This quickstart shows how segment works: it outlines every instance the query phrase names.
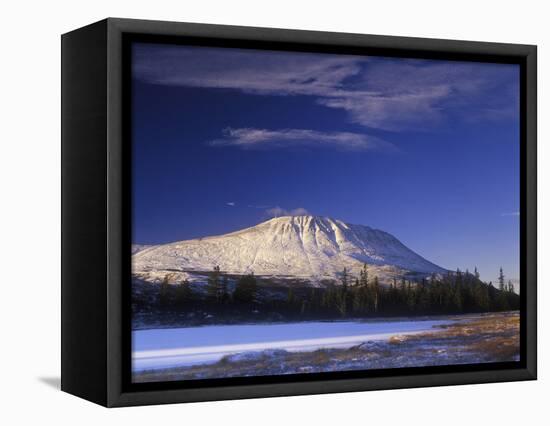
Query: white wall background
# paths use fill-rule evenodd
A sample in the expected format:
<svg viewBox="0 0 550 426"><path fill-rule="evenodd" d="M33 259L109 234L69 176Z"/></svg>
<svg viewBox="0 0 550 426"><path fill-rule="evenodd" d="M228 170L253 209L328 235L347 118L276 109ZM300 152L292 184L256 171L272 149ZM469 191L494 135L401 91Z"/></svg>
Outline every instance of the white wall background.
<svg viewBox="0 0 550 426"><path fill-rule="evenodd" d="M0 287L0 422L6 425L45 423L92 425L184 424L188 425L231 424L279 425L288 424L340 425L349 424L463 425L467 423L501 425L542 424L548 420L549 375L547 366L549 346L548 320L550 313L547 287L549 283L548 254L550 250L549 217L550 150L547 144L550 109L546 78L550 74L548 16L542 1L427 1L423 0L381 1L279 1L209 0L167 1L163 0L5 1L1 3L0 98L1 115L0 128ZM108 16L348 32L538 44L539 48L539 235L539 325L539 381L519 383L405 390L148 407L108 410L58 391L60 345L60 34Z"/></svg>

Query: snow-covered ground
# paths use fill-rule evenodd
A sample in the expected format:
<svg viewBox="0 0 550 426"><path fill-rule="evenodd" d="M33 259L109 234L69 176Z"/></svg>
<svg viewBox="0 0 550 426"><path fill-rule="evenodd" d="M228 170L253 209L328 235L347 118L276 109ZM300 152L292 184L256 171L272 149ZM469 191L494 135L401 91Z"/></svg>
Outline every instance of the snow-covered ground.
<svg viewBox="0 0 550 426"><path fill-rule="evenodd" d="M255 352L274 350L299 351L311 351L322 348L342 348L349 347L369 341L382 341L396 335L408 335L427 331L438 325L450 323L451 320L416 320L410 321L364 322L309 322L277 324L210 326L184 328L137 330L132 333L133 347L133 372L180 366L187 366L215 362L226 356L241 357L254 356Z"/></svg>

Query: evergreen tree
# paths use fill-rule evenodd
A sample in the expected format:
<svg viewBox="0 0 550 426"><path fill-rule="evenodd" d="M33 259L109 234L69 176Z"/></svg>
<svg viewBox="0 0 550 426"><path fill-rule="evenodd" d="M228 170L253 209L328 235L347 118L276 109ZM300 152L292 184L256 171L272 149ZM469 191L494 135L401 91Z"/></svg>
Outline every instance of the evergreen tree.
<svg viewBox="0 0 550 426"><path fill-rule="evenodd" d="M254 303L256 299L257 291L257 282L255 277L252 273L244 276L241 276L237 282L233 296L234 300L239 303Z"/></svg>
<svg viewBox="0 0 550 426"><path fill-rule="evenodd" d="M291 307L295 305L296 301L296 300L293 289L290 287L288 288L287 297L287 304Z"/></svg>
<svg viewBox="0 0 550 426"><path fill-rule="evenodd" d="M430 295L430 289L425 278L422 278L419 286L417 286L417 310L420 312L424 312L429 311L431 298Z"/></svg>
<svg viewBox="0 0 550 426"><path fill-rule="evenodd" d="M429 280L429 285L430 293L429 291L430 304L435 311L439 311L442 305L442 297L441 284L437 277L435 273L432 273Z"/></svg>
<svg viewBox="0 0 550 426"><path fill-rule="evenodd" d="M414 295L412 287L411 282L410 280L407 280L407 286L406 293L404 296L408 311L410 311L410 312L414 309L415 301Z"/></svg>
<svg viewBox="0 0 550 426"><path fill-rule="evenodd" d="M346 268L344 268L341 277L341 284L339 293L336 302L336 307L339 313L342 317L346 316L348 308L348 293L349 275Z"/></svg>
<svg viewBox="0 0 550 426"><path fill-rule="evenodd" d="M363 267L360 272L360 280L359 278L360 285L365 287L368 286L369 282L368 273L368 268L366 262L363 266Z"/></svg>
<svg viewBox="0 0 550 426"><path fill-rule="evenodd" d="M459 268L456 272L455 279L454 288L452 294L452 303L454 308L457 312L461 311L463 306L462 287L463 277Z"/></svg>
<svg viewBox="0 0 550 426"><path fill-rule="evenodd" d="M372 293L373 304L373 308L375 313L378 312L380 299L380 288L379 283L378 276L375 276L373 280L372 288L371 295Z"/></svg>
<svg viewBox="0 0 550 426"><path fill-rule="evenodd" d="M313 287L310 291L308 301L308 306L311 312L317 312L319 308L319 301L317 289Z"/></svg>
<svg viewBox="0 0 550 426"><path fill-rule="evenodd" d="M390 285L388 293L388 301L390 306L393 306L396 302L396 294L398 290L397 285L397 281L395 277L393 277L392 282L391 280Z"/></svg>
<svg viewBox="0 0 550 426"><path fill-rule="evenodd" d="M509 309L507 297L506 295L505 278L502 267L501 267L499 271L499 279L498 277L499 285L499 292L497 300L498 309L502 310L506 310Z"/></svg>
<svg viewBox="0 0 550 426"><path fill-rule="evenodd" d="M475 266L474 271L474 275L477 280L481 279L480 278L480 276L479 272L477 268L477 266Z"/></svg>
<svg viewBox="0 0 550 426"><path fill-rule="evenodd" d="M168 306L170 301L169 293L170 287L169 281L171 277L171 274L167 274L163 279L163 280L160 287L159 298L160 305L164 307Z"/></svg>
<svg viewBox="0 0 550 426"><path fill-rule="evenodd" d="M229 293L228 286L229 288L228 279L226 275L224 275L221 282L220 291L220 300L222 303L226 303L229 299Z"/></svg>
<svg viewBox="0 0 550 426"><path fill-rule="evenodd" d="M499 284L499 289L500 291L504 291L505 289L505 277L503 273L503 268L501 267L499 272L499 276L498 280Z"/></svg>
<svg viewBox="0 0 550 426"><path fill-rule="evenodd" d="M360 280L356 278L355 283L352 289L351 294L351 301L352 299L351 305L354 313L357 314L362 313L363 308L362 303L362 294Z"/></svg>
<svg viewBox="0 0 550 426"><path fill-rule="evenodd" d="M398 304L402 306L402 309L405 309L407 300L406 294L407 292L407 286L405 278L401 278L398 294Z"/></svg>
<svg viewBox="0 0 550 426"><path fill-rule="evenodd" d="M332 282L324 291L322 297L321 304L322 308L327 311L332 313L338 309L336 308L337 302L338 290Z"/></svg>
<svg viewBox="0 0 550 426"><path fill-rule="evenodd" d="M222 297L222 287L220 267L216 265L211 273L210 271L207 281L207 291L208 297L212 300L216 302L220 302Z"/></svg>
<svg viewBox="0 0 550 426"><path fill-rule="evenodd" d="M349 276L348 272L346 268L344 268L342 273L341 280L341 285L344 292L347 292L348 287L349 283Z"/></svg>
<svg viewBox="0 0 550 426"><path fill-rule="evenodd" d="M183 306L192 300L193 294L189 281L185 278L181 283L177 285L176 290L176 294L175 301L178 306Z"/></svg>

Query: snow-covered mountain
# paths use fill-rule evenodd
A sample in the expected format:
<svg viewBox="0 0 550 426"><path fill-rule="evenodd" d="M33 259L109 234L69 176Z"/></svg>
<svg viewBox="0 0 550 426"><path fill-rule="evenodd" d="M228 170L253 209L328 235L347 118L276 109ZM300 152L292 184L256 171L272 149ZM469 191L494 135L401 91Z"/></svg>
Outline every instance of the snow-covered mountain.
<svg viewBox="0 0 550 426"><path fill-rule="evenodd" d="M157 282L169 274L175 282L185 278L192 280L204 279L204 272L212 270L215 265L228 274L244 274L253 272L256 276L267 276L282 280L288 278L309 280L313 283L319 283L326 279L337 279L345 267L353 275L357 275L361 267L366 263L372 276L377 275L383 281L411 274L423 275L445 273L446 270L430 262L405 246L396 238L388 233L365 226L348 224L334 219L307 215L278 217L249 228L227 234L152 246L136 252L133 256L133 274L146 281Z"/></svg>
<svg viewBox="0 0 550 426"><path fill-rule="evenodd" d="M147 248L153 247L151 246L153 245L141 244L132 244L131 251L132 255Z"/></svg>

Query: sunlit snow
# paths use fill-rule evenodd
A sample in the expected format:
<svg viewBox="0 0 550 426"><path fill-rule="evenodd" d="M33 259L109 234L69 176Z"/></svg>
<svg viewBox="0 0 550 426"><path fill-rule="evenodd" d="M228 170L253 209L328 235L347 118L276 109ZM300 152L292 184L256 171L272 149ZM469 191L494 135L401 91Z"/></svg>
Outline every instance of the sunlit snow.
<svg viewBox="0 0 550 426"><path fill-rule="evenodd" d="M356 275L365 262L380 279L402 276L408 272L445 274L446 270L430 262L405 246L391 234L365 226L348 224L331 218L312 216L284 216L267 221L253 227L227 234L154 246L137 252L133 257L133 274L147 281L159 281L171 271L191 272L196 271L210 271L215 266L219 266L223 272L233 274L253 273L263 276L308 278L314 282L326 278L337 278L344 268Z"/></svg>

